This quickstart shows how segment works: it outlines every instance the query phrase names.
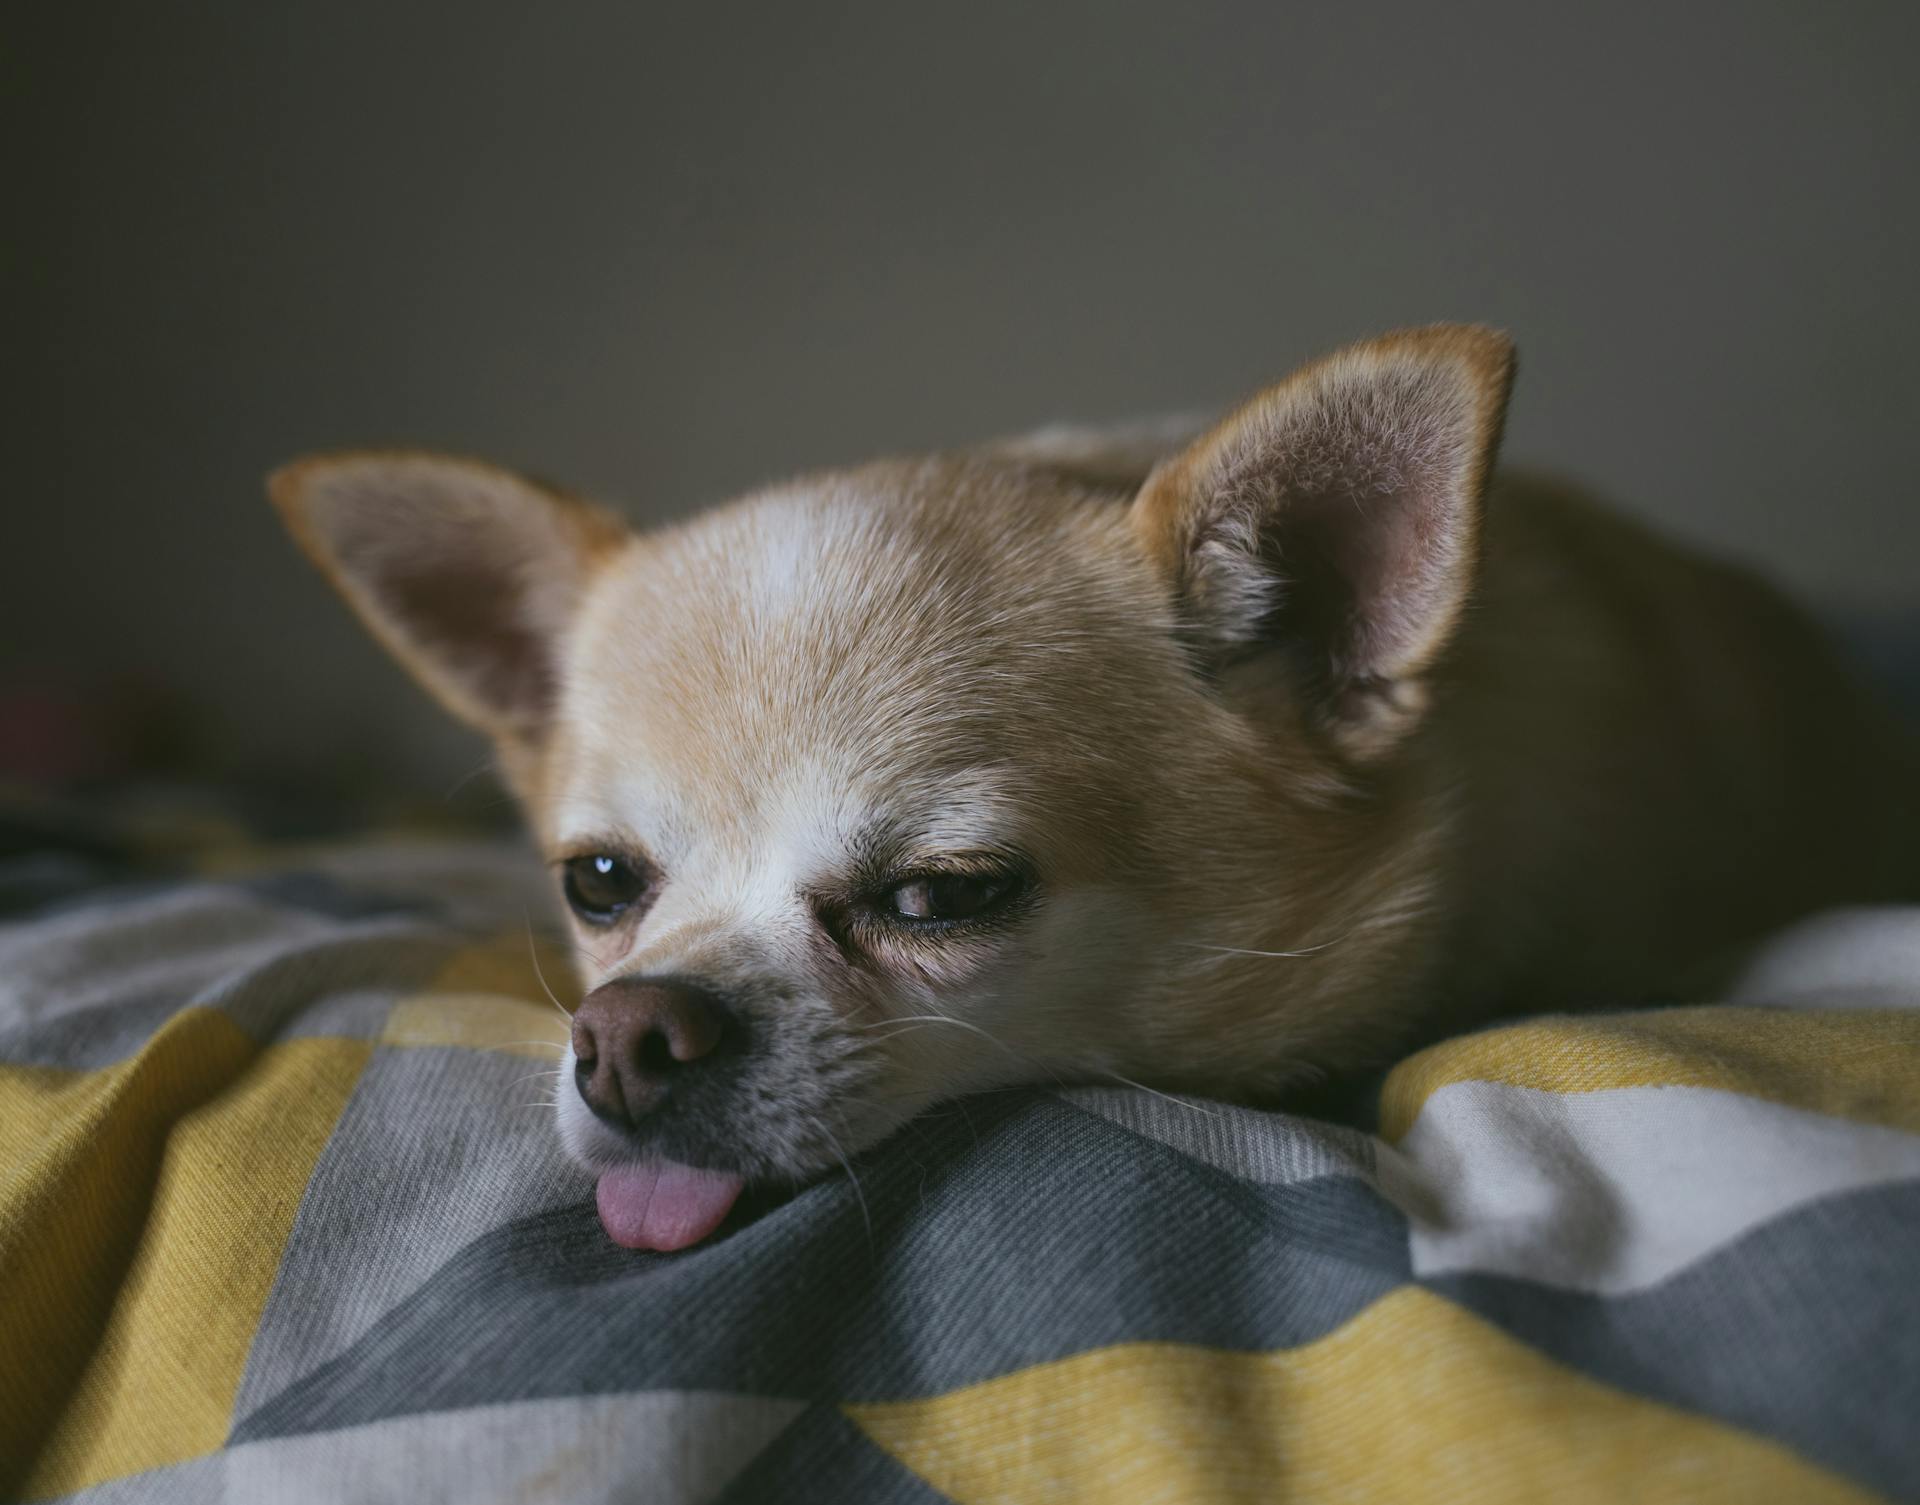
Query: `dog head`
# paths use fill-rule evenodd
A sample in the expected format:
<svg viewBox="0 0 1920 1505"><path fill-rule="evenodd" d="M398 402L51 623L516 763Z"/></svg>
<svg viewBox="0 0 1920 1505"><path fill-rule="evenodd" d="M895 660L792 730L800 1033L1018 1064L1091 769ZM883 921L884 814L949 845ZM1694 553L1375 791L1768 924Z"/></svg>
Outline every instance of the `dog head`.
<svg viewBox="0 0 1920 1505"><path fill-rule="evenodd" d="M273 477L273 497L307 551L374 632L450 710L490 735L570 910L586 990L567 1053L558 1127L572 1154L600 1175L602 1218L622 1241L663 1248L695 1241L720 1220L744 1178L797 1178L833 1165L940 1098L1025 1081L1112 1079L1258 1094L1359 1057L1392 1031L1425 928L1444 803L1406 752L1422 721L1428 677L1472 587L1481 493L1511 376L1509 345L1491 332L1447 326L1386 337L1311 366L1153 464L1123 446L1039 440L968 454L884 462L780 485L675 527L635 536L605 511L486 464L407 452L305 459Z"/></svg>

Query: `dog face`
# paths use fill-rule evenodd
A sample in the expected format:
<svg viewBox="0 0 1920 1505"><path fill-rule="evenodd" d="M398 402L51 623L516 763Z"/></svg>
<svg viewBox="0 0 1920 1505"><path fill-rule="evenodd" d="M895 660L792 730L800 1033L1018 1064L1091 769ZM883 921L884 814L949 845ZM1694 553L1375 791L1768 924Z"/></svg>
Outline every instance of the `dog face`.
<svg viewBox="0 0 1920 1505"><path fill-rule="evenodd" d="M589 989L617 977L678 978L708 994L742 1038L709 1092L671 1094L646 1127L669 1158L725 1162L750 1174L798 1174L832 1161L834 1142L860 1146L935 1098L1025 1076L1116 1066L1104 1019L1142 965L1167 857L1145 817L1168 763L1167 731L1208 714L1143 562L1111 525L1110 501L985 461L885 465L780 490L627 550L597 578L565 650L557 717L534 808L550 854L627 902L609 922L588 909L579 929ZM576 1099L561 1118L570 1143L593 1162L625 1150Z"/></svg>
<svg viewBox="0 0 1920 1505"><path fill-rule="evenodd" d="M718 1221L743 1178L798 1178L836 1163L939 1099L1016 1082L1106 1078L1237 1093L1269 1091L1364 1049L1402 1007L1429 902L1445 809L1401 750L1422 715L1422 673L1442 648L1470 584L1479 494L1509 381L1508 347L1485 331L1442 328L1346 351L1259 398L1139 479L1102 457L1036 448L882 463L781 486L668 530L634 537L602 511L478 463L402 453L300 461L274 478L274 495L297 535L370 626L452 710L490 733L569 906L586 992L566 1059L559 1129L573 1155L601 1176L601 1214L617 1238L658 1247L692 1241Z"/></svg>

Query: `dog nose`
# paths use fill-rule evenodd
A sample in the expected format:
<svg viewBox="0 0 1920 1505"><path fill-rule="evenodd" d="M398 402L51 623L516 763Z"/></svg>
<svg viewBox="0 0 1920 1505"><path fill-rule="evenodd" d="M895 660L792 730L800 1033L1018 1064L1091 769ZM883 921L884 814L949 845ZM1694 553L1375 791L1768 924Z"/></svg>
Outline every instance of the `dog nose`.
<svg viewBox="0 0 1920 1505"><path fill-rule="evenodd" d="M577 1087L590 1109L605 1120L630 1128L663 1102L675 1084L716 1051L726 1032L726 1019L715 999L684 983L625 978L605 985L588 994L574 1014L572 1033Z"/></svg>

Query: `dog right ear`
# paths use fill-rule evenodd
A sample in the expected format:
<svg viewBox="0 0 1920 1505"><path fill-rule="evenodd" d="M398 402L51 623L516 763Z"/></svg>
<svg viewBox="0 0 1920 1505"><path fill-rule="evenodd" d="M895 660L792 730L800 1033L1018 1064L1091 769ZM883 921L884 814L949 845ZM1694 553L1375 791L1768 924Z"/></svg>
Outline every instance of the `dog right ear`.
<svg viewBox="0 0 1920 1505"><path fill-rule="evenodd" d="M1427 698L1423 679L1458 627L1477 573L1482 503L1513 376L1513 347L1503 334L1476 326L1442 325L1399 332L1343 349L1259 394L1150 475L1133 504L1132 521L1149 554L1172 589L1195 645L1216 664L1262 648L1284 648L1293 658L1304 702L1335 744L1355 760L1376 758L1396 745L1423 715Z"/></svg>
<svg viewBox="0 0 1920 1505"><path fill-rule="evenodd" d="M455 715L501 741L528 746L540 742L559 690L559 643L595 569L628 535L620 522L597 507L546 489L507 470L469 459L410 452L353 452L302 458L269 477L268 493L300 545L379 640Z"/></svg>

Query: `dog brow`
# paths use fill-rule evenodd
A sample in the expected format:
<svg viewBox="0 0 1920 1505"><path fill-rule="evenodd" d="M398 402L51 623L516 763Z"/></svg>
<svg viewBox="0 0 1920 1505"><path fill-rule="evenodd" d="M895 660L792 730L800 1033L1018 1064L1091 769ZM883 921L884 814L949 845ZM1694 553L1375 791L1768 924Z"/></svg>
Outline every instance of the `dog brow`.
<svg viewBox="0 0 1920 1505"><path fill-rule="evenodd" d="M990 810L969 807L965 802L932 801L927 805L876 818L862 828L851 847L854 864L863 872L882 875L927 865L963 868L975 863L983 867L1024 858L1009 810L1004 804Z"/></svg>

